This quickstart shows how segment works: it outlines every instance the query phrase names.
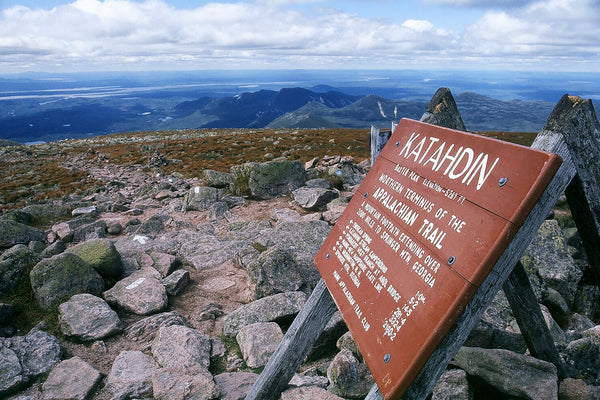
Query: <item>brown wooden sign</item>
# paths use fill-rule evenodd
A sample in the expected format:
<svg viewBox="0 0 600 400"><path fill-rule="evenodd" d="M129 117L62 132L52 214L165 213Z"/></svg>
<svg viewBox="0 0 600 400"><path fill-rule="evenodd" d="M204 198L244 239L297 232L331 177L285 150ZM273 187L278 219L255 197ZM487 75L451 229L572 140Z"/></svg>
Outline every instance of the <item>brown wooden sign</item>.
<svg viewBox="0 0 600 400"><path fill-rule="evenodd" d="M400 123L347 208L336 224L315 258L315 262L360 349L382 393L387 400L401 397L508 245L563 161L556 155L471 134L404 119Z"/></svg>

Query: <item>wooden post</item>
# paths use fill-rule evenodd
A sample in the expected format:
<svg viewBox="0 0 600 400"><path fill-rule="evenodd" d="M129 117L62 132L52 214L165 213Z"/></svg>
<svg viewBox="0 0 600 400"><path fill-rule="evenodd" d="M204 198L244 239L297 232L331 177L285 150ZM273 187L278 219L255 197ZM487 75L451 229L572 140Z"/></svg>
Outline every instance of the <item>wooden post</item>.
<svg viewBox="0 0 600 400"><path fill-rule="evenodd" d="M588 260L594 273L596 284L600 284L600 126L591 101L572 96L564 95L559 102L550 117L548 123L548 129L561 129L566 143L577 171L577 176L568 187L566 191L567 198L574 219L578 228Z"/></svg>
<svg viewBox="0 0 600 400"><path fill-rule="evenodd" d="M391 136L392 132L385 131L381 132L380 129L372 125L371 127L370 138L371 160L371 165L373 165L376 159L383 148Z"/></svg>
<svg viewBox="0 0 600 400"><path fill-rule="evenodd" d="M286 333L276 352L269 360L264 369L246 397L246 400L270 400L278 398L281 392L285 389L293 375L294 375L337 308L322 278Z"/></svg>
<svg viewBox="0 0 600 400"><path fill-rule="evenodd" d="M566 377L566 371L549 331L549 330L529 281L527 274L519 261L504 284L503 288L521 331L523 337L533 357L553 363L557 368L558 377L562 380Z"/></svg>

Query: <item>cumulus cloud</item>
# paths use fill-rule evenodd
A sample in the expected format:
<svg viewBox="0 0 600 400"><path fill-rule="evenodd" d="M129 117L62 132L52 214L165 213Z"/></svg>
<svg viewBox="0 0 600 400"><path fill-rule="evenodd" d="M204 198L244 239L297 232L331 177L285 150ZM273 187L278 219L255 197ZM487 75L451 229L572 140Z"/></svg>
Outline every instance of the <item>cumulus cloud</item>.
<svg viewBox="0 0 600 400"><path fill-rule="evenodd" d="M510 60L542 59L560 51L583 59L595 52L594 59L598 63L598 8L593 6L598 0L555 0L540 2L528 2L526 6L486 12L481 19L461 32L445 30L424 19L409 19L402 21L375 20L329 8L322 8L326 2L315 0L261 0L231 3L208 3L194 8L177 9L161 0L132 1L128 0L77 0L48 10L17 7L4 10L0 19L0 70L44 69L69 70L127 69L234 68L279 67L285 68L368 67L387 66L397 68L407 68L422 65L446 65L468 59L501 58ZM459 4L483 5L484 0L434 0L440 2Z"/></svg>
<svg viewBox="0 0 600 400"><path fill-rule="evenodd" d="M533 61L548 62L570 59L575 63L597 62L600 54L599 28L597 23L600 19L600 9L597 1L585 0L552 0L541 2L535 2L514 12L489 11L478 21L467 29L463 37L463 47L480 56L513 57L517 59L527 57Z"/></svg>
<svg viewBox="0 0 600 400"><path fill-rule="evenodd" d="M431 32L425 37L416 37L415 33L432 30L426 21L400 26L396 25L384 26L371 20L337 12L303 13L293 8L274 6L274 2L211 3L192 9L178 10L159 0L149 0L141 3L124 0L78 0L49 10L17 7L5 10L0 25L0 53L11 56L3 62L31 61L31 55L41 53L46 56L38 62L62 64L74 62L89 65L118 64L122 66L145 62L181 62L196 63L198 67L219 65L251 68L259 64L294 67L302 66L301 62L317 66L334 62L338 59L344 64L348 58L364 59L381 57L390 51L413 51L427 40L435 41L446 35ZM290 2L280 0L281 5Z"/></svg>

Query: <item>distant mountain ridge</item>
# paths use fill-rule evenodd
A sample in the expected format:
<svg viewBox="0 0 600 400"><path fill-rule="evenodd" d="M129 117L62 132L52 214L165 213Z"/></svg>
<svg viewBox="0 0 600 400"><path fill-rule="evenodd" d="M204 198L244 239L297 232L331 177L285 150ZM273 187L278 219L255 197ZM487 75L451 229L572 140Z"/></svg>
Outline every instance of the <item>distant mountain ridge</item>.
<svg viewBox="0 0 600 400"><path fill-rule="evenodd" d="M62 99L40 103L31 99L0 102L0 138L22 142L45 141L96 136L110 133L203 128L304 128L331 127L368 128L373 125L384 128L389 126L390 122L405 117L419 119L426 107L426 101L392 100L376 95L359 96L346 94L324 85L308 89L299 87L276 90L262 90L225 97L201 97L192 101L176 97L168 98L118 97ZM522 131L537 132L543 128L554 104L546 101L498 100L471 92L463 92L454 97L466 126L470 131Z"/></svg>

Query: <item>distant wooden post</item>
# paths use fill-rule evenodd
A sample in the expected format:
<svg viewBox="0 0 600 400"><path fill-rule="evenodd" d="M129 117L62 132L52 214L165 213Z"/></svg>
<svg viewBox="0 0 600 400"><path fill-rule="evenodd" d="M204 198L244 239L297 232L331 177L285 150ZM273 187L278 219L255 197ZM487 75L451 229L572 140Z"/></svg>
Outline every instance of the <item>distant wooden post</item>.
<svg viewBox="0 0 600 400"><path fill-rule="evenodd" d="M370 137L371 159L371 165L373 165L376 159L383 148L391 136L392 132L388 131L382 131L378 128L373 125L371 126Z"/></svg>

